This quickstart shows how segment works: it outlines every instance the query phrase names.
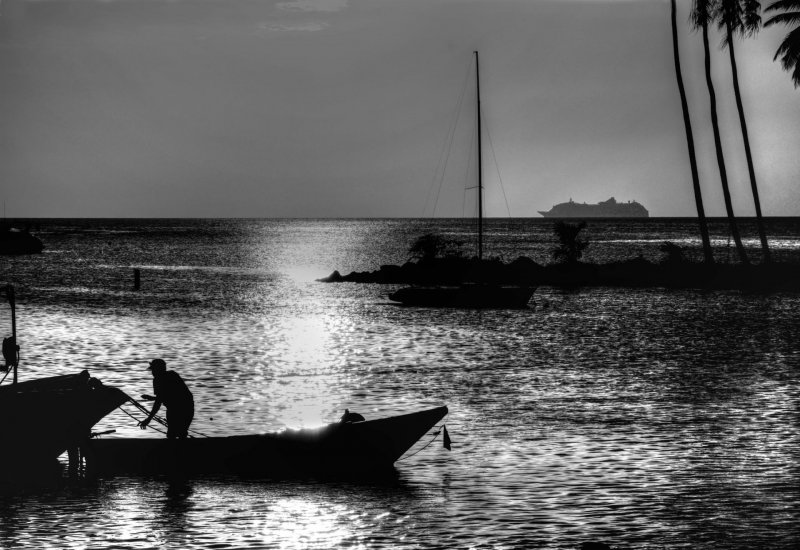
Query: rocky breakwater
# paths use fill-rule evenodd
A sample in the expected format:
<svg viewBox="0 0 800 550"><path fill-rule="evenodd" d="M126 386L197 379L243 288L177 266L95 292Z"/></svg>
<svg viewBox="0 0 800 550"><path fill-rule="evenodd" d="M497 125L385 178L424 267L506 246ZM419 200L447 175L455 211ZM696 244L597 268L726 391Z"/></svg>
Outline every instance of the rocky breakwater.
<svg viewBox="0 0 800 550"><path fill-rule="evenodd" d="M800 291L800 265L787 263L758 265L724 264L705 264L685 261L679 262L653 262L640 258L602 264L579 262L542 265L525 256L505 264L500 259L485 260L458 258L429 259L397 265L382 265L377 271L355 272L343 275L338 271L316 281L332 283L342 282L387 284L444 285L471 282L517 285L569 287L607 286L612 287L647 287L751 290L764 292L785 291Z"/></svg>

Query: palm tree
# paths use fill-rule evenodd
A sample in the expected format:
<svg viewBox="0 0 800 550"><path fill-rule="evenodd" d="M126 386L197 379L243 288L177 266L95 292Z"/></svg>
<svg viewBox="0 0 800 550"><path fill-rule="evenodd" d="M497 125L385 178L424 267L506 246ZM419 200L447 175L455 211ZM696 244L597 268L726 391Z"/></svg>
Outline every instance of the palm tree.
<svg viewBox="0 0 800 550"><path fill-rule="evenodd" d="M792 77L795 87L800 87L800 26L796 26L784 39L775 54L774 61L780 56L784 70L792 72ZM800 24L800 0L777 0L764 9L768 12L775 11L783 11L764 23L765 27L771 26L775 24L796 25Z"/></svg>
<svg viewBox="0 0 800 550"><path fill-rule="evenodd" d="M693 187L704 254L705 262L709 264L714 263L707 222L705 215L699 179L697 162L689 110L682 75L678 45L678 39L676 9L676 0L671 0L671 18L674 60L676 75L680 96L687 142L692 177Z"/></svg>
<svg viewBox="0 0 800 550"><path fill-rule="evenodd" d="M755 209L757 226L763 251L763 261L767 263L771 262L771 257L762 215L758 189L739 84L738 73L734 48L734 39L736 34L743 36L752 36L758 31L761 22L760 13L760 4L758 0L721 0L716 9L716 16L718 23L718 28L725 32L725 37L722 47L728 46L734 93L738 112Z"/></svg>
<svg viewBox="0 0 800 550"><path fill-rule="evenodd" d="M553 259L562 264L571 265L577 264L589 244L588 240L583 239L580 235L581 230L585 228L587 224L583 221L577 224L572 224L562 220L555 222L553 229L559 243L552 251Z"/></svg>
<svg viewBox="0 0 800 550"><path fill-rule="evenodd" d="M745 264L749 263L739 232L734 214L728 182L717 114L716 99L711 73L711 63L708 30L709 24L712 20L713 9L718 0L695 0L692 12L692 20L694 27L702 30L704 48L705 70L706 81L709 92L711 112L711 119L714 136L716 154L727 215L732 236L741 262Z"/></svg>

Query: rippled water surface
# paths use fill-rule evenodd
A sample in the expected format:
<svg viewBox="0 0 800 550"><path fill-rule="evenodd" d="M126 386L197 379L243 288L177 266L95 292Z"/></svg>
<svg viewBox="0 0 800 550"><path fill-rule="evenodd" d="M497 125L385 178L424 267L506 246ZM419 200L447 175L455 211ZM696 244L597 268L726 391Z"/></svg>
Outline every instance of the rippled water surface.
<svg viewBox="0 0 800 550"><path fill-rule="evenodd" d="M404 308L389 304L386 295L394 286L316 283L315 278L402 262L412 238L435 229L467 240L470 226L453 220L215 220L39 221L47 252L39 256L0 259L0 282L14 282L18 295L18 330L22 353L21 380L88 369L93 375L134 395L152 392L146 361L160 355L189 382L198 405L194 428L207 435L257 432L331 422L347 407L373 418L447 403L451 412L445 421L454 443L450 453L438 442L397 463L396 479L360 483L306 479L276 481L206 478L183 481L118 477L90 484L15 490L0 496L0 548L62 547L369 548L576 548L582 541L601 540L621 548L796 548L800 542L800 348L800 295L636 289L537 290L529 310L485 311ZM596 222L588 227L593 259L657 258L663 240L698 246L692 220L650 220L643 222ZM550 225L540 220L490 222L489 252L510 259L523 254L545 263L551 242ZM776 254L793 259L800 249L798 220L772 220ZM115 411L98 426L132 438L146 436L127 415ZM729 253L721 222L715 240L720 261ZM133 268L141 269L142 290L133 292ZM0 321L4 335L11 331L5 313Z"/></svg>

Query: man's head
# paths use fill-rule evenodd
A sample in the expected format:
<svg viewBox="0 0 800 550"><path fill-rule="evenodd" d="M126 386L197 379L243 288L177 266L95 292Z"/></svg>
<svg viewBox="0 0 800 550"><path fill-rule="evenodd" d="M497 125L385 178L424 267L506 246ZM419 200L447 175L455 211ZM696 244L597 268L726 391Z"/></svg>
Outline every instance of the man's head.
<svg viewBox="0 0 800 550"><path fill-rule="evenodd" d="M154 375L162 373L166 371L166 362L162 359L158 358L151 361L149 365L148 370L152 371Z"/></svg>

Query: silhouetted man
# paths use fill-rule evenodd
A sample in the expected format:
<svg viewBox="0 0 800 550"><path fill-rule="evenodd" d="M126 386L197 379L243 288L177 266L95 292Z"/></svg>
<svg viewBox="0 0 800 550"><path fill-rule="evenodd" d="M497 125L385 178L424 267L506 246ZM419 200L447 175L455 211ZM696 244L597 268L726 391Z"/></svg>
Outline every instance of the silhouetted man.
<svg viewBox="0 0 800 550"><path fill-rule="evenodd" d="M171 439L185 439L188 435L188 429L193 419L194 413L194 407L193 396L181 377L174 371L167 371L165 361L161 359L154 359L147 368L152 371L155 400L149 416L138 425L144 430L163 404L167 407L166 417L168 430L167 437Z"/></svg>

